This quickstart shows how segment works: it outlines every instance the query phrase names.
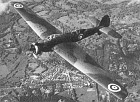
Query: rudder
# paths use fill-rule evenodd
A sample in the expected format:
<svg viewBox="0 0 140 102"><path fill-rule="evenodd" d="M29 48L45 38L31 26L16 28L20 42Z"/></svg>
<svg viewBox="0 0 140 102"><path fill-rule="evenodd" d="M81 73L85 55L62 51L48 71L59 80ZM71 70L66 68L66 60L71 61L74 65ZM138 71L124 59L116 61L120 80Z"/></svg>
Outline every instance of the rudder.
<svg viewBox="0 0 140 102"><path fill-rule="evenodd" d="M110 19L108 15L105 15L100 22L98 26L101 27L108 27L110 24Z"/></svg>

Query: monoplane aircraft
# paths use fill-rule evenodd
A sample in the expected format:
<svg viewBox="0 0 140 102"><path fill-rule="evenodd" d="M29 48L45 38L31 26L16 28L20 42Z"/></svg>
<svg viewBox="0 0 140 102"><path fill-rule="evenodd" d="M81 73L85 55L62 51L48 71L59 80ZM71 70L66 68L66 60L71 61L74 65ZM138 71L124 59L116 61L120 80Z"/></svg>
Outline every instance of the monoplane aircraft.
<svg viewBox="0 0 140 102"><path fill-rule="evenodd" d="M64 34L53 34L47 37L44 41L44 42L39 43L37 42L38 43L33 43L31 46L30 51L33 51L35 55L41 54L43 52L48 52L53 51L53 47L57 45L62 43L75 42L79 41L85 38L95 34L96 33L98 33L98 35L103 34L98 30L104 27L108 27L110 24L110 19L108 15L105 15L102 19L98 26L96 27L91 28L87 29L82 29L71 32Z"/></svg>
<svg viewBox="0 0 140 102"><path fill-rule="evenodd" d="M122 100L126 98L128 94L128 93L125 87L122 86L119 82L114 79L111 78L109 72L106 72L97 62L75 43L63 43L58 45L57 45L53 48L53 52L54 51L66 60L72 65L85 74L89 77L94 81L111 93L118 98ZM37 15L25 5L19 2L12 2L11 4L15 9L22 17L27 23L35 32L42 40L45 40L49 35L54 34L62 34L62 32L60 31L45 20L40 17ZM117 38L121 38L121 36L116 32L110 28L108 27L102 27L99 31L106 34L111 35ZM95 26L99 25L99 20L95 19L95 22L98 22L98 23L95 23Z"/></svg>

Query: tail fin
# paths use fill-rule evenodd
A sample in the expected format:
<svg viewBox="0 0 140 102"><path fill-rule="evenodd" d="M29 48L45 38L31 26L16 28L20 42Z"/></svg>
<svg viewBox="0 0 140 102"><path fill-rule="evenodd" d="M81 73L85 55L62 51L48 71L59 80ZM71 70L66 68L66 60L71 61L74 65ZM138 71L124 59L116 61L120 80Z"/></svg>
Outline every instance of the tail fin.
<svg viewBox="0 0 140 102"><path fill-rule="evenodd" d="M108 27L110 24L110 19L108 15L105 15L100 22L98 26L99 27Z"/></svg>
<svg viewBox="0 0 140 102"><path fill-rule="evenodd" d="M101 20L98 25L98 27L97 25L98 29L102 28L103 27L108 27L110 24L110 19L108 15L105 15ZM103 33L99 31L98 30L98 35L101 35Z"/></svg>
<svg viewBox="0 0 140 102"><path fill-rule="evenodd" d="M114 38L122 39L121 38L123 37L121 35L112 29L108 27L110 24L110 19L108 15L105 15L100 22L97 27L98 27L99 31L98 30L98 35L102 34L103 33L104 33L113 37ZM108 28L103 28L106 27ZM104 29L101 29L102 28Z"/></svg>

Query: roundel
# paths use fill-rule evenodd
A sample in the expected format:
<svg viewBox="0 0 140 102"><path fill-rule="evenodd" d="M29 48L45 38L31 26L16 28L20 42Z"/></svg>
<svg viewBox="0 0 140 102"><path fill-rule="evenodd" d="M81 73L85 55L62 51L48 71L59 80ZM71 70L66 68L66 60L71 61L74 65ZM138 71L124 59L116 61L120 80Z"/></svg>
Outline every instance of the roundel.
<svg viewBox="0 0 140 102"><path fill-rule="evenodd" d="M111 84L108 85L108 89L113 92L117 92L121 91L121 87L119 85L111 83Z"/></svg>
<svg viewBox="0 0 140 102"><path fill-rule="evenodd" d="M78 37L79 41L80 40L83 38L83 34L80 34Z"/></svg>
<svg viewBox="0 0 140 102"><path fill-rule="evenodd" d="M52 38L52 35L51 35L47 37L47 39L49 42Z"/></svg>
<svg viewBox="0 0 140 102"><path fill-rule="evenodd" d="M16 8L23 8L23 5L19 3L15 3L14 6Z"/></svg>

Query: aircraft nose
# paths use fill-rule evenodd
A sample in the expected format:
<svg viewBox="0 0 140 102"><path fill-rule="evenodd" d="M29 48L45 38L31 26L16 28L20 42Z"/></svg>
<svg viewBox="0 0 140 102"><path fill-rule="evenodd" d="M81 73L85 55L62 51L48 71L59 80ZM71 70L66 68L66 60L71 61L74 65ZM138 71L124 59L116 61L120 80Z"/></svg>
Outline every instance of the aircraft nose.
<svg viewBox="0 0 140 102"><path fill-rule="evenodd" d="M35 46L34 45L30 45L29 51L30 50L31 51L35 51Z"/></svg>

